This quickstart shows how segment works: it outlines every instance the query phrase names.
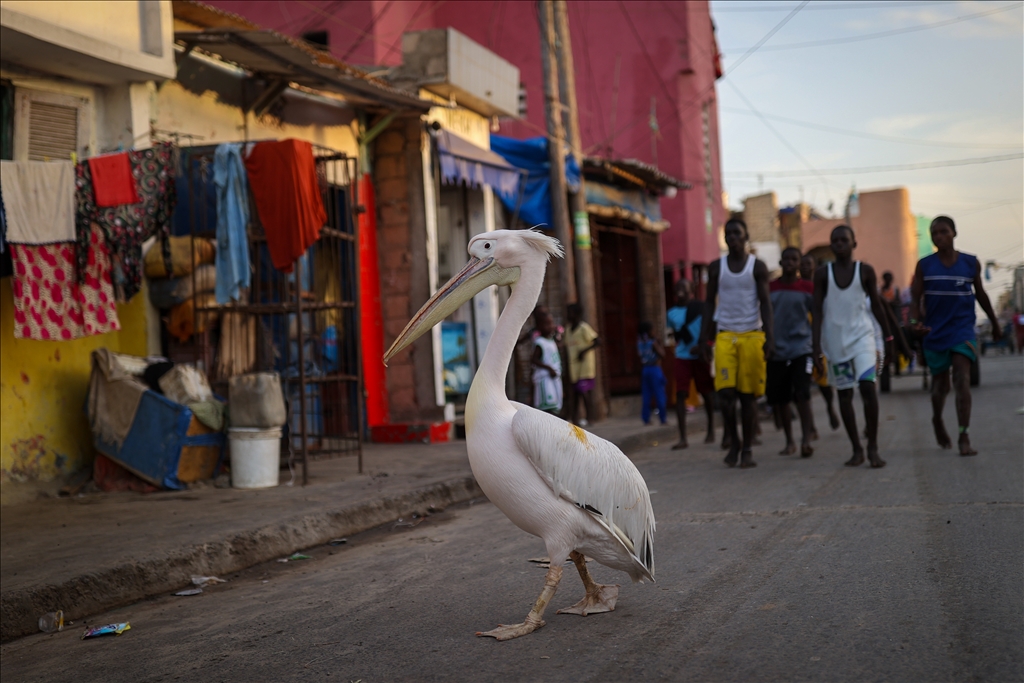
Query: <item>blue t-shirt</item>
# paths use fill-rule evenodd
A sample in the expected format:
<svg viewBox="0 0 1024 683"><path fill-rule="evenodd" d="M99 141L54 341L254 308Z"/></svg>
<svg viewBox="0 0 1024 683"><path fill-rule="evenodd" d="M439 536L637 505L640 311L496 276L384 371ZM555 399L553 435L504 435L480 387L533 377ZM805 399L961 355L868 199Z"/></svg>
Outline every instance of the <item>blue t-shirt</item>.
<svg viewBox="0 0 1024 683"><path fill-rule="evenodd" d="M697 359L696 346L700 333L702 322L703 303L694 301L689 303L687 307L676 306L668 310L667 315L668 326L673 332L676 341L675 352L675 358L687 360Z"/></svg>
<svg viewBox="0 0 1024 683"><path fill-rule="evenodd" d="M660 360L657 354L654 350L654 339L646 335L638 337L637 346L638 351L642 364L645 366L660 365Z"/></svg>
<svg viewBox="0 0 1024 683"><path fill-rule="evenodd" d="M928 256L920 260L924 289L925 326L932 329L923 339L923 348L939 351L948 349L976 338L975 327L976 317L973 283L980 264L975 256L959 252L957 260L948 268L943 265L937 253Z"/></svg>

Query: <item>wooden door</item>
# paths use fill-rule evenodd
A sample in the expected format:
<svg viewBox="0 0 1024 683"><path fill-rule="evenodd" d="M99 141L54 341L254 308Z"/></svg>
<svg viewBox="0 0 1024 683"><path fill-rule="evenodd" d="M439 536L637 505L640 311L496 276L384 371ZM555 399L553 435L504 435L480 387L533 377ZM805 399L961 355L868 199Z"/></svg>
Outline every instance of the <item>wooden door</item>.
<svg viewBox="0 0 1024 683"><path fill-rule="evenodd" d="M638 249L637 238L623 229L599 229L598 238L600 257L600 281L601 327L598 331L605 348L604 353L607 370L609 394L616 395L638 393L641 388L641 367L636 348L636 341L640 319L640 292L638 272Z"/></svg>

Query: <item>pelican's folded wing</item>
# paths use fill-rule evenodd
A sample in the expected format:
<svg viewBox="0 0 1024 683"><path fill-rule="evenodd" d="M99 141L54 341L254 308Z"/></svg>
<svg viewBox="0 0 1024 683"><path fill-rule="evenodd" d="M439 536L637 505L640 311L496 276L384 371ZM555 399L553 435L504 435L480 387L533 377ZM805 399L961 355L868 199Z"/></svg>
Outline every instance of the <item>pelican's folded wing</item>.
<svg viewBox="0 0 1024 683"><path fill-rule="evenodd" d="M621 541L653 577L653 536L655 521L647 485L634 464L612 443L552 415L518 403L512 403L517 411L512 423L513 436L517 444L556 494L588 512Z"/></svg>

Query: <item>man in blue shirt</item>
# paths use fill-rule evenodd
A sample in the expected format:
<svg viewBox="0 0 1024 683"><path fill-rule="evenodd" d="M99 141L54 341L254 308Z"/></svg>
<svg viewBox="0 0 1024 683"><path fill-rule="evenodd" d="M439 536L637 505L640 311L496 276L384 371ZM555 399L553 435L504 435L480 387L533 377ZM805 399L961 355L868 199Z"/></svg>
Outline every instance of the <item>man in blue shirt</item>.
<svg viewBox="0 0 1024 683"><path fill-rule="evenodd" d="M702 396L707 417L707 435L704 443L714 443L714 380L708 364L701 356L697 347L705 307L703 302L693 300L691 283L687 280L678 280L675 290L675 306L667 311L667 321L675 339L675 361L676 407L680 440L673 446L673 450L688 448L686 429L686 402L692 380L698 393Z"/></svg>
<svg viewBox="0 0 1024 683"><path fill-rule="evenodd" d="M954 220L946 216L937 216L930 225L931 240L938 251L918 261L912 285L911 331L922 337L925 360L933 376L931 399L933 408L933 426L938 444L945 449L952 449L952 442L944 426L942 415L946 397L950 390L950 368L956 395L956 408L959 430L959 449L961 457L976 455L977 451L972 448L968 434L972 402L970 390L970 367L977 359L975 325L975 300L982 307L992 324L993 340L998 341L1002 336L1001 329L982 282L980 261L974 256L955 250L953 244L956 233Z"/></svg>

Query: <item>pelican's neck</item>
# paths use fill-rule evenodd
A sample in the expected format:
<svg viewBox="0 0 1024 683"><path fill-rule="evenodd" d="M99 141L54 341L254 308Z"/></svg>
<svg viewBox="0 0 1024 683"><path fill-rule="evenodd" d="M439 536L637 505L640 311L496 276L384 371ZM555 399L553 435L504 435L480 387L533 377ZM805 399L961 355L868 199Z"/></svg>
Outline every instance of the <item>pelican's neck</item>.
<svg viewBox="0 0 1024 683"><path fill-rule="evenodd" d="M523 326L533 311L543 285L546 264L542 263L538 265L522 266L519 281L512 287L512 293L499 318L487 346L471 386L467 404L480 400L489 400L497 398L507 400L505 393L505 380L511 358Z"/></svg>

